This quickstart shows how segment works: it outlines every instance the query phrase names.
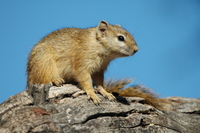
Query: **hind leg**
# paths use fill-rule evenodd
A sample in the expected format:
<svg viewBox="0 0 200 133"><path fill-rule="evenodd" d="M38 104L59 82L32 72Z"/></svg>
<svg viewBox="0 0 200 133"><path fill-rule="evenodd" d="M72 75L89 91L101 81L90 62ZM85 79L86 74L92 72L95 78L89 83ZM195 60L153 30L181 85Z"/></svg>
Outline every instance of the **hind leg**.
<svg viewBox="0 0 200 133"><path fill-rule="evenodd" d="M28 82L34 83L37 84L54 84L58 86L65 82L64 81L60 76L58 72L58 69L56 64L55 59L54 51L51 46L45 43L41 43L43 44L37 44L33 49L30 54L29 58L27 71L28 75Z"/></svg>
<svg viewBox="0 0 200 133"><path fill-rule="evenodd" d="M35 105L36 104L41 104L45 102L48 98L48 92L50 87L54 84L58 86L59 86L64 83L64 80L59 76L58 69L56 64L55 59L52 48L47 44L39 44L35 46L31 52L29 58L27 70L28 76L27 87L29 94L33 96Z"/></svg>

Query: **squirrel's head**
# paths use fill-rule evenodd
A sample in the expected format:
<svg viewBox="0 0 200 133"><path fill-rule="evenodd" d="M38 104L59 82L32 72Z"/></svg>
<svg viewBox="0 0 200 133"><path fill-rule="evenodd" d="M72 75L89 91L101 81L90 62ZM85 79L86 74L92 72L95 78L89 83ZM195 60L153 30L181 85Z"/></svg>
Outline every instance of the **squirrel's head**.
<svg viewBox="0 0 200 133"><path fill-rule="evenodd" d="M97 41L98 41L115 56L117 57L130 56L137 52L138 51L138 47L132 35L126 30L120 27L122 26L118 25L111 25L106 22L106 21L101 21L99 25L96 27L97 32L96 33Z"/></svg>

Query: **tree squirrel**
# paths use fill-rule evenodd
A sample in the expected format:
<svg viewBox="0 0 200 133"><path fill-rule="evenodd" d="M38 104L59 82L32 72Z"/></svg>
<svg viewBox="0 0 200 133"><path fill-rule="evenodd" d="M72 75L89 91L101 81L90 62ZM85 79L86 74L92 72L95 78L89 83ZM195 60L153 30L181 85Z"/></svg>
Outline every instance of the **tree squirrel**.
<svg viewBox="0 0 200 133"><path fill-rule="evenodd" d="M100 103L100 98L95 94L93 86L94 81L97 91L110 100L116 99L113 95L105 90L103 84L104 76L104 72L111 61L116 58L130 56L134 54L138 51L138 47L134 39L130 33L119 25L111 25L105 21L101 21L97 27L87 28L88 29L72 28L66 28L60 29L51 33L38 42L33 48L30 53L28 61L27 70L28 77L27 78L27 88L29 93L33 96L34 100L42 95L47 95L46 91L48 91L49 86L53 85L60 86L64 83L72 83L77 82L80 86L86 93L88 98L92 99L95 104ZM44 91L39 92L38 88L44 88ZM36 96L36 93L42 94L40 96ZM41 98L42 102L44 102L45 98ZM42 103L40 102L35 102L35 104Z"/></svg>

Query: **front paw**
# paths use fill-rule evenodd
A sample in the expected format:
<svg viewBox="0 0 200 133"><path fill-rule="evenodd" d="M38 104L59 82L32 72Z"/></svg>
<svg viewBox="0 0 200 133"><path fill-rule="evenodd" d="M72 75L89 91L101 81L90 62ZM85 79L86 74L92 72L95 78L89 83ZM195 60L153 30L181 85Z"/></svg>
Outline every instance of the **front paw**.
<svg viewBox="0 0 200 133"><path fill-rule="evenodd" d="M113 97L113 94L107 92L107 93L103 95L107 95L104 97L106 97L110 100L115 100L116 99L114 95Z"/></svg>
<svg viewBox="0 0 200 133"><path fill-rule="evenodd" d="M93 92L91 93L87 93L88 99L92 99L92 100L96 106L97 105L101 102L99 101L101 101L99 97Z"/></svg>
<svg viewBox="0 0 200 133"><path fill-rule="evenodd" d="M116 99L115 96L114 96L110 93L108 93L103 87L99 87L98 86L97 91L105 97L109 99L110 100L115 100Z"/></svg>

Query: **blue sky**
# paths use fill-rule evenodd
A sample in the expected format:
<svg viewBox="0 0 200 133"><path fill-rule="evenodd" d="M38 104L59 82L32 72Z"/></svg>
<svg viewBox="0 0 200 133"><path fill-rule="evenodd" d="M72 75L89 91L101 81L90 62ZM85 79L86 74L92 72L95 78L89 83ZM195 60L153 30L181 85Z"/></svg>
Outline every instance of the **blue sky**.
<svg viewBox="0 0 200 133"><path fill-rule="evenodd" d="M200 0L154 0L150 1L146 0L128 0L124 1L118 0L113 1L109 0L91 0L83 1L81 0L67 1L57 0L59 1L45 0L25 1L20 0L16 1L12 1L0 0L0 58L0 104L11 96L24 90L26 85L26 65L28 56L31 49L40 39L49 33L58 29L66 27L75 27L84 28L96 26L102 19L112 24L119 24L130 32L135 38L139 47L138 53L133 56L114 60L110 65L105 75L106 79L113 78L135 78L134 84L141 84L153 90L162 97L176 96L187 97L200 98L200 11Z"/></svg>

